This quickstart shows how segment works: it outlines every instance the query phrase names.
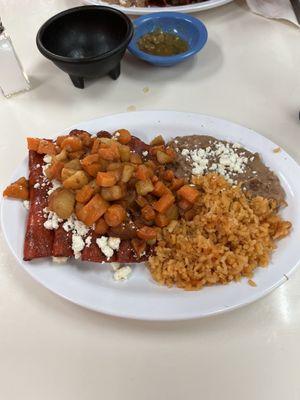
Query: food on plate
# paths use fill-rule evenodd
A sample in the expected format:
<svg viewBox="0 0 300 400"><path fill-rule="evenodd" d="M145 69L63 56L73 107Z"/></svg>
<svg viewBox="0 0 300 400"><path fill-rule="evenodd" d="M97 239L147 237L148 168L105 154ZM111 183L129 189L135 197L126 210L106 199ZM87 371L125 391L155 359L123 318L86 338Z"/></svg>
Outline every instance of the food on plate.
<svg viewBox="0 0 300 400"><path fill-rule="evenodd" d="M277 213L277 204L275 200L260 197L248 197L240 186L231 186L224 177L214 174L209 174L201 177L195 177L193 181L201 191L189 218L174 221L174 225L163 228L160 234L154 255L149 258L149 268L153 277L158 283L170 286L176 285L187 290L198 289L206 285L223 284L239 280L243 277L252 278L254 269L260 266L264 267L268 265L271 253L276 247L276 240L287 236L291 227L290 222L283 221Z"/></svg>
<svg viewBox="0 0 300 400"><path fill-rule="evenodd" d="M144 35L139 39L137 43L140 50L146 53L158 56L171 56L179 54L184 52L188 50L188 43L184 40L178 35L171 33L165 32L160 29L157 29Z"/></svg>
<svg viewBox="0 0 300 400"><path fill-rule="evenodd" d="M106 1L110 4L116 4L125 7L149 7L153 6L158 7L179 6L189 5L192 4L197 3L201 3L206 1L208 0L108 0Z"/></svg>
<svg viewBox="0 0 300 400"><path fill-rule="evenodd" d="M128 263L146 262L155 281L168 286L176 286L189 290L217 283L227 283L245 276L251 278L255 267L267 265L272 252L276 247L275 241L287 235L292 223L282 220L279 214L280 206L285 205L285 194L276 175L264 165L258 154L253 154L239 145L200 135L177 137L168 142L159 134L148 145L124 129L120 129L112 134L102 130L94 136L83 130L73 130L68 135L58 136L55 140L28 138L29 160L29 179L21 178L7 187L2 195L30 202L24 244L24 260L28 261L43 257L52 257L56 263L71 257L87 261L116 264L115 280L125 280L131 273Z"/></svg>

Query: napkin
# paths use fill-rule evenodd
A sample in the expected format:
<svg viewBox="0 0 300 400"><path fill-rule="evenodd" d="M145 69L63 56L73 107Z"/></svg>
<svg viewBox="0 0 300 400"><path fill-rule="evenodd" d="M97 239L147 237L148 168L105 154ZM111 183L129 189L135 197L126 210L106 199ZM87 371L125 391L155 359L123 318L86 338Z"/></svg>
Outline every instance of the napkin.
<svg viewBox="0 0 300 400"><path fill-rule="evenodd" d="M250 10L267 18L282 19L287 20L298 26L300 26L297 20L291 4L289 0L246 0Z"/></svg>

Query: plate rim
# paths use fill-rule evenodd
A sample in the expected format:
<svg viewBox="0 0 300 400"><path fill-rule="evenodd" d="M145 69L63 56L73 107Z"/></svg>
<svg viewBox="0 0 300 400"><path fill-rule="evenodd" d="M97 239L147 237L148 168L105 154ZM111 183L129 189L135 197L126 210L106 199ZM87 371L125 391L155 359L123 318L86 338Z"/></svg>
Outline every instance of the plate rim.
<svg viewBox="0 0 300 400"><path fill-rule="evenodd" d="M172 11L176 12L185 13L194 13L204 11L222 6L233 2L233 0L209 0L205 3L196 3L188 5L182 6L157 7L124 7L120 5L115 4L111 4L102 0L82 0L82 3L92 5L105 5L116 9L123 12L128 15L143 15L152 13Z"/></svg>
<svg viewBox="0 0 300 400"><path fill-rule="evenodd" d="M56 291L41 280L34 274L34 270L28 266L19 258L8 237L6 227L4 223L4 214L5 200L2 196L0 204L1 209L0 211L1 227L6 242L10 250L20 266L24 270L29 274L31 278L54 294L60 297L84 308L107 315L135 320L154 321L179 321L190 320L223 314L240 308L250 304L264 297L287 281L290 277L300 265L300 257L294 266L284 275L261 293L254 293L245 300L230 306L223 306L218 309L204 313L170 316L135 315L131 312L127 312L123 310L108 310L98 305L94 306L75 300L69 296ZM256 136L264 139L269 145L277 147L278 145L268 138L257 132L238 123L214 116L194 112L190 112L166 110L140 110L142 111L127 112L104 115L100 117L78 122L67 128L60 130L60 135L77 128L81 125L90 124L103 119L127 115L156 114L154 113L170 114L187 115L207 118L221 122L228 123L237 127L247 130ZM300 170L300 166L298 162L283 149L282 150L283 153L294 166ZM20 163L11 176L14 176L22 163ZM56 133L48 136L55 137ZM27 155L22 162L23 163L28 157Z"/></svg>

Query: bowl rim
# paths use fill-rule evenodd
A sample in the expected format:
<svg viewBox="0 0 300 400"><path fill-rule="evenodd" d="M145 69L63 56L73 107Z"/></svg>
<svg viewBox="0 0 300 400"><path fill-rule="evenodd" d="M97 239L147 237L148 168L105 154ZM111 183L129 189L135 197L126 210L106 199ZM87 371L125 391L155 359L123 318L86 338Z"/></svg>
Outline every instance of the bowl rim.
<svg viewBox="0 0 300 400"><path fill-rule="evenodd" d="M199 19L187 14L183 13L175 12L172 11L168 12L161 12L144 15L136 19L133 24L134 28L134 34L132 39L128 46L128 50L135 56L143 60L154 64L169 65L175 64L186 59L199 52L205 45L208 39L208 32L206 27L204 23ZM168 56L160 56L154 55L141 51L136 44L135 35L139 27L143 25L146 21L151 20L160 20L172 17L175 20L184 20L188 22L193 24L196 28L198 32L198 38L197 42L194 47L182 53L176 55Z"/></svg>
<svg viewBox="0 0 300 400"><path fill-rule="evenodd" d="M44 56L52 61L60 61L70 63L87 63L96 61L107 58L112 55L117 53L124 48L126 49L129 43L133 36L134 30L132 22L126 14L121 11L114 8L100 5L89 5L87 6L81 6L70 8L56 14L44 22L42 26L39 29L36 36L36 43L39 50ZM85 11L88 10L100 10L109 12L117 15L123 19L127 26L127 35L118 46L113 49L95 56L81 58L61 56L50 51L43 45L42 40L43 35L48 27L55 21L67 15L80 11Z"/></svg>

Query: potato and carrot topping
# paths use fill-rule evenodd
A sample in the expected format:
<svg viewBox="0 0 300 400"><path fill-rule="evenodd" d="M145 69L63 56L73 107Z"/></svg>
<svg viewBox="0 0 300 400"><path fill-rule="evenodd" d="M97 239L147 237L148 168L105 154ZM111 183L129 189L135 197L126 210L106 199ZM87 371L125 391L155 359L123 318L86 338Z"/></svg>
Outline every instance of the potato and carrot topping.
<svg viewBox="0 0 300 400"><path fill-rule="evenodd" d="M94 136L83 130L74 130L68 135L59 136L55 141L33 138L27 138L28 149L37 153L51 156L51 161L48 165L45 174L49 180L58 180L62 185L49 196L48 203L49 209L54 212L62 219L68 219L74 212L78 219L88 226L92 227L96 235L113 234L123 239L129 239L138 258L144 254L147 245L155 243L160 228L168 226L182 217L188 220L193 217L193 206L199 195L197 188L188 184L184 179L176 177L172 169L172 164L176 156L173 150L167 146L161 134L154 138L148 146L134 138L127 129L119 129L112 135L103 131ZM25 200L29 197L28 183L24 177L6 188L4 195Z"/></svg>

